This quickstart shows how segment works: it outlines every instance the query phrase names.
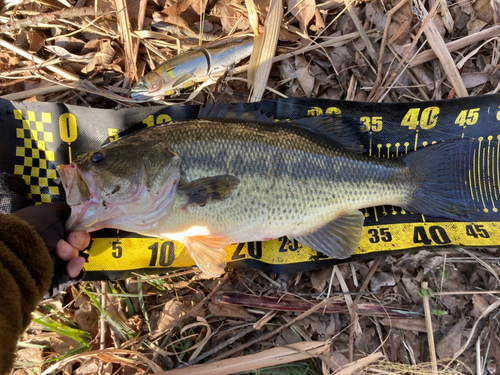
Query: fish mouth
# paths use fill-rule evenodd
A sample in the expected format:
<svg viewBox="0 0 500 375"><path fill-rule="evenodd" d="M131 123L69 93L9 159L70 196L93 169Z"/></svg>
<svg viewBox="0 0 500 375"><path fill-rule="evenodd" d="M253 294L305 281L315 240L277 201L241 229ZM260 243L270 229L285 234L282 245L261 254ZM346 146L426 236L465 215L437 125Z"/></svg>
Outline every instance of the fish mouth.
<svg viewBox="0 0 500 375"><path fill-rule="evenodd" d="M69 165L61 165L57 167L67 198L67 202L71 209L71 214L66 224L66 231L80 231L91 232L106 228L114 228L138 233L153 229L160 224L159 218L171 209L177 191L177 183L180 179L180 171L171 174L165 182L163 189L155 194L143 184L126 196L121 198L120 201L113 200L105 201L101 198L101 192L100 183L97 178L79 170L73 163Z"/></svg>
<svg viewBox="0 0 500 375"><path fill-rule="evenodd" d="M60 165L56 168L66 193L66 200L71 209L71 214L66 223L66 230L71 231L85 231L89 232L99 229L94 226L100 220L94 219L98 210L100 205L97 193L93 186L89 185L78 169L73 163L66 165Z"/></svg>

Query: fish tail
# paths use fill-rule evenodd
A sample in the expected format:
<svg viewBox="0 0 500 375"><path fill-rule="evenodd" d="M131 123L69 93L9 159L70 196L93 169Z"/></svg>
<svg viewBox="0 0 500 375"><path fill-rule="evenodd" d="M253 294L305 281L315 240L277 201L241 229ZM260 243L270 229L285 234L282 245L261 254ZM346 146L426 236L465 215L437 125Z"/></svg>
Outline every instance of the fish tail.
<svg viewBox="0 0 500 375"><path fill-rule="evenodd" d="M403 207L409 211L435 217L440 217L454 220L473 221L479 212L470 186L469 175L473 167L473 161L475 150L472 139L453 139L425 147L402 157L407 166L408 177L412 182L412 187L408 201Z"/></svg>

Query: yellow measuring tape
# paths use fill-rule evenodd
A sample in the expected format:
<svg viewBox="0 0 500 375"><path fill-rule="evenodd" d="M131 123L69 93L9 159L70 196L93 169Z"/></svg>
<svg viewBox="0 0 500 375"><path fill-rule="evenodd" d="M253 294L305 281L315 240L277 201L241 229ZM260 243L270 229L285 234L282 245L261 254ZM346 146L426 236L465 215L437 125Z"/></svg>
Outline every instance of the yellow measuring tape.
<svg viewBox="0 0 500 375"><path fill-rule="evenodd" d="M458 245L470 247L481 247L496 246L500 240L499 235L500 223L493 222L467 223L458 223L440 222L438 223L409 223L364 227L361 241L354 255L385 253L402 249L419 249L427 247ZM98 271L126 271L169 268L174 269L195 266L183 244L156 238L118 238L106 237L108 238L95 238L85 268L87 272ZM320 262L329 263L330 258L309 248L284 237L270 241L236 244L226 247L228 266L237 265L237 262L245 260L255 260L268 265L280 266L307 264Z"/></svg>

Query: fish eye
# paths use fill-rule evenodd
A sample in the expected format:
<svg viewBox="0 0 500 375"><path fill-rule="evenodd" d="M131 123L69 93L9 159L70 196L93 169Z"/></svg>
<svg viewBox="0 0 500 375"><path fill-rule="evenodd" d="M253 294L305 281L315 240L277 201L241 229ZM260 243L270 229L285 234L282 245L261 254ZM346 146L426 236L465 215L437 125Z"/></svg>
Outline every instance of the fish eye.
<svg viewBox="0 0 500 375"><path fill-rule="evenodd" d="M100 163L103 159L104 161L104 155L100 152L96 152L92 154L91 159L92 163L97 164L95 163Z"/></svg>

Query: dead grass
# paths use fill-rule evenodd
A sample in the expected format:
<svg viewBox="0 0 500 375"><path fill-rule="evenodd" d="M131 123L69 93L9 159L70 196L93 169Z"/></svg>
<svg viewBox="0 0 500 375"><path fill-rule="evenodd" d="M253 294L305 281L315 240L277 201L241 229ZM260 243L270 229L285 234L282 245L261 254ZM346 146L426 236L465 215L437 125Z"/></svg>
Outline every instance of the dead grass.
<svg viewBox="0 0 500 375"><path fill-rule="evenodd" d="M440 250L393 256L292 275L270 275L254 270L230 272L218 280L204 280L195 272L180 272L165 278L139 277L119 282L85 283L68 289L65 294L41 304L35 320L20 344L16 373L111 374L154 373L189 374L234 373L285 374L497 374L500 370L500 350L498 313L499 265L495 250L466 252ZM239 66L218 82L218 91L207 87L165 101L172 103L203 103L207 100L248 101L286 97L308 97L365 101L402 102L470 96L498 92L500 85L498 3L484 0L435 1L405 0L346 3L340 0L236 1L157 0L41 1L5 3L0 13L0 95L5 99L53 102L107 108L138 106L126 93L134 82L159 63L215 37L252 29L262 42L262 48L252 64ZM162 29L151 29L152 20L166 22ZM253 88L247 87L247 68Z"/></svg>

